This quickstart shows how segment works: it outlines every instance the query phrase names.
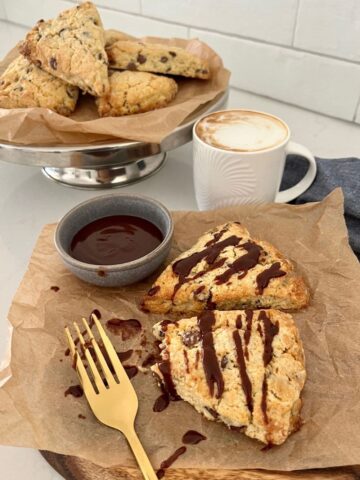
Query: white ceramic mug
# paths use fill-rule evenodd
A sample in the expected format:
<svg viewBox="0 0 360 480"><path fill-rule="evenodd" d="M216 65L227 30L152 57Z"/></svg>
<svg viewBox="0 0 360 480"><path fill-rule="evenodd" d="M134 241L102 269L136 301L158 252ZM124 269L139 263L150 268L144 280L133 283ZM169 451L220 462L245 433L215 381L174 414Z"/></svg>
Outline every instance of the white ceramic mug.
<svg viewBox="0 0 360 480"><path fill-rule="evenodd" d="M307 148L290 140L290 129L284 121L273 115L248 109L244 110L237 109L241 112L251 112L269 116L281 122L286 128L288 133L286 139L281 143L273 147L264 150L245 152L227 150L207 144L197 135L196 128L198 124L203 118L211 116L214 112L204 117L194 124L193 131L194 186L198 208L204 210L219 208L238 204L271 202L286 203L296 198L309 188L316 176L316 163L314 157ZM279 192L281 181L283 174L286 158L290 154L295 154L307 159L309 163L309 168L305 176L294 186L286 190Z"/></svg>

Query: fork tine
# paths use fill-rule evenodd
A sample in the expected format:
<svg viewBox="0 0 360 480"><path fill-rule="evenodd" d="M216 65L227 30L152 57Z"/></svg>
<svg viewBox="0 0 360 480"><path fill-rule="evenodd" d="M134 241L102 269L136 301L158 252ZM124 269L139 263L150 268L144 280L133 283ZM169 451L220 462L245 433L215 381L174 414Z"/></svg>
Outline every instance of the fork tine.
<svg viewBox="0 0 360 480"><path fill-rule="evenodd" d="M112 384L112 385L116 385L117 384L113 375L110 370L108 365L102 353L96 340L93 335L91 330L86 319L82 318L83 323L85 327L91 342L93 346L97 357L102 369L109 386Z"/></svg>
<svg viewBox="0 0 360 480"><path fill-rule="evenodd" d="M97 367L93 359L91 354L86 345L86 343L82 334L76 322L73 322L74 326L75 329L79 339L88 363L97 388L99 392L105 391L106 388L100 375Z"/></svg>
<svg viewBox="0 0 360 480"><path fill-rule="evenodd" d="M65 327L65 332L69 346L71 354L71 355L74 359L75 354L77 353L76 350L76 346L73 340L69 330L68 327Z"/></svg>
<svg viewBox="0 0 360 480"><path fill-rule="evenodd" d="M100 322L94 314L91 315L99 332L101 338L103 342L104 346L111 361L114 369L117 376L120 381L129 381L128 377L125 371L111 342L103 328Z"/></svg>
<svg viewBox="0 0 360 480"><path fill-rule="evenodd" d="M77 372L85 394L87 397L91 397L92 394L95 394L95 391L86 371L85 367L76 349L76 347L68 327L65 327L65 331L66 335L73 358L75 362L75 367Z"/></svg>

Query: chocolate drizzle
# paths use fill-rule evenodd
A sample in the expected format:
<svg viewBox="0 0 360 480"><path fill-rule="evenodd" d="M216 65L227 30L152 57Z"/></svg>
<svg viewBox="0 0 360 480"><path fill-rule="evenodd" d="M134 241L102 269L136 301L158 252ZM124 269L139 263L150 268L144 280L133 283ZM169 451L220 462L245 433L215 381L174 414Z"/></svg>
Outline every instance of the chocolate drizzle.
<svg viewBox="0 0 360 480"><path fill-rule="evenodd" d="M186 373L188 374L190 373L189 364L188 354L186 349L184 349L183 352L185 365L186 369Z"/></svg>
<svg viewBox="0 0 360 480"><path fill-rule="evenodd" d="M137 366L133 365L134 366L126 366L128 365L124 366L124 369L129 379L130 379L137 375L138 371L138 370Z"/></svg>
<svg viewBox="0 0 360 480"><path fill-rule="evenodd" d="M251 414L253 411L252 386L252 385L249 377L247 373L246 365L242 343L240 335L238 330L233 330L233 336L234 342L236 347L237 359L241 380L242 388L246 399L246 403L248 408Z"/></svg>
<svg viewBox="0 0 360 480"><path fill-rule="evenodd" d="M221 398L224 390L224 382L222 374L215 351L212 331L212 327L214 326L216 321L214 313L211 311L204 311L198 318L198 325L201 333L203 353L203 366L207 382L211 396L214 396L215 391L214 386L217 386L216 398Z"/></svg>
<svg viewBox="0 0 360 480"><path fill-rule="evenodd" d="M241 329L242 327L242 318L241 314L237 316L236 321L236 327L237 329Z"/></svg>
<svg viewBox="0 0 360 480"><path fill-rule="evenodd" d="M156 473L159 480L160 479L165 475L165 470L169 468L180 456L186 452L187 448L185 446L181 446L183 447L178 448L174 453L161 463L160 468Z"/></svg>
<svg viewBox="0 0 360 480"><path fill-rule="evenodd" d="M153 411L157 413L161 412L167 408L169 404L170 400L168 393L165 392L156 399L154 404L153 407Z"/></svg>
<svg viewBox="0 0 360 480"><path fill-rule="evenodd" d="M198 367L199 362L200 358L200 351L198 350L196 351L195 362L195 369L199 368Z"/></svg>
<svg viewBox="0 0 360 480"><path fill-rule="evenodd" d="M252 310L246 310L246 329L244 335L244 339L245 347L244 352L246 360L249 360L248 346L250 341L252 328L253 312Z"/></svg>
<svg viewBox="0 0 360 480"><path fill-rule="evenodd" d="M214 234L213 238L206 243L205 246L208 247L213 245L218 242L223 235L228 231L228 229L227 227Z"/></svg>
<svg viewBox="0 0 360 480"><path fill-rule="evenodd" d="M153 296L160 290L160 286L156 285L156 286L151 287L147 293L148 296Z"/></svg>
<svg viewBox="0 0 360 480"><path fill-rule="evenodd" d="M131 356L133 352L133 350L131 349L129 350L120 352L116 352L118 357L121 362L128 360Z"/></svg>
<svg viewBox="0 0 360 480"><path fill-rule="evenodd" d="M101 314L99 310L98 309L94 309L91 313L89 317L90 323L92 322L92 325L94 325L94 322L92 318L92 315L95 315L99 321L101 318Z"/></svg>
<svg viewBox="0 0 360 480"><path fill-rule="evenodd" d="M182 442L185 444L190 444L194 445L199 443L204 440L206 440L207 437L198 432L193 430L189 430L184 434L182 438Z"/></svg>
<svg viewBox="0 0 360 480"><path fill-rule="evenodd" d="M216 308L216 304L212 299L212 292L210 291L206 304L206 310L215 310Z"/></svg>
<svg viewBox="0 0 360 480"><path fill-rule="evenodd" d="M185 448L187 447L183 446L179 448L170 456L170 457L161 463L160 468L163 469L168 469L179 457L180 456L185 453L187 449Z"/></svg>
<svg viewBox="0 0 360 480"><path fill-rule="evenodd" d="M263 324L264 340L263 362L265 367L262 389L262 393L261 408L263 413L264 421L267 425L268 422L267 407L267 395L268 389L266 373L266 368L272 360L273 354L273 347L272 345L274 337L278 334L279 330L279 326L278 322L272 323L265 311L261 311L259 315L259 320L261 320Z"/></svg>
<svg viewBox="0 0 360 480"><path fill-rule="evenodd" d="M176 293L181 286L182 285L189 280L188 276L196 265L203 260L205 260L209 266L212 266L223 249L229 246L236 246L241 239L238 237L233 235L219 242L213 243L210 240L210 244L203 250L199 252L195 252L187 257L181 259L175 262L172 267L173 271L178 277L178 282L174 289L172 299L176 294ZM204 274L209 270L205 270L200 274ZM190 279L192 280L196 277Z"/></svg>
<svg viewBox="0 0 360 480"><path fill-rule="evenodd" d="M264 375L262 387L262 394L261 405L261 409L263 413L264 422L267 424L268 424L267 405L267 392L268 388L267 384L266 375Z"/></svg>
<svg viewBox="0 0 360 480"><path fill-rule="evenodd" d="M239 279L244 278L249 270L255 267L258 263L261 251L261 248L253 242L249 241L239 246L247 251L247 253L236 260L229 266L227 270L220 275L215 278L215 283L219 285L228 282L232 275L242 272L240 276L239 274Z"/></svg>
<svg viewBox="0 0 360 480"><path fill-rule="evenodd" d="M164 360L159 363L158 362L158 366L163 378L163 383L165 391L167 392L170 397L171 400L178 400L179 398L174 384L172 379L171 370L171 365L169 360Z"/></svg>
<svg viewBox="0 0 360 480"><path fill-rule="evenodd" d="M286 272L280 269L280 264L281 263L277 262L273 264L268 268L256 276L257 288L257 292L260 296L261 295L266 287L267 287L269 283L272 278L277 278L286 275Z"/></svg>
<svg viewBox="0 0 360 480"><path fill-rule="evenodd" d="M81 386L79 385L73 385L75 386L71 386L64 392L64 396L67 397L68 395L72 395L73 397L78 398L83 396L83 390Z"/></svg>
<svg viewBox="0 0 360 480"><path fill-rule="evenodd" d="M279 332L279 326L278 322L272 323L265 311L261 311L259 315L259 319L263 322L265 338L264 341L264 348L263 359L265 368L271 361L273 356L273 350L272 343L274 338Z"/></svg>

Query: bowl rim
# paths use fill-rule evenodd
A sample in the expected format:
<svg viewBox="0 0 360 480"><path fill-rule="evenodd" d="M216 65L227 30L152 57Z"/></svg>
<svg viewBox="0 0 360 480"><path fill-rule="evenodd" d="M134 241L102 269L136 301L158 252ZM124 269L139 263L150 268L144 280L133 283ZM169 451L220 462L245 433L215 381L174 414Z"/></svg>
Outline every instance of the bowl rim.
<svg viewBox="0 0 360 480"><path fill-rule="evenodd" d="M150 261L157 257L168 245L172 239L174 228L174 223L170 211L159 201L145 195L114 192L112 193L103 195L88 199L76 205L63 215L57 225L54 237L54 243L57 251L64 261L74 267L93 272L97 272L101 269L109 273L124 270L132 270L137 268L142 265L146 261ZM129 262L117 264L106 265L85 263L74 258L67 252L61 243L60 238L60 233L63 228L66 221L73 216L76 211L80 210L89 205L100 202L111 197L128 198L139 200L145 203L151 204L163 212L166 216L169 222L169 226L162 242L153 250L144 256Z"/></svg>

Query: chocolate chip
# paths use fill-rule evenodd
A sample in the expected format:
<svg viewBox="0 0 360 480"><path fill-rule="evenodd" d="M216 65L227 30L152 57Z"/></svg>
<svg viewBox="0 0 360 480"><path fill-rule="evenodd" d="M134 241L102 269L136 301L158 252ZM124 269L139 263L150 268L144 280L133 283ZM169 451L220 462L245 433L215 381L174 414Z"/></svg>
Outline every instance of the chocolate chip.
<svg viewBox="0 0 360 480"><path fill-rule="evenodd" d="M56 58L52 57L51 58L49 63L52 69L53 68L55 71L57 68L57 63Z"/></svg>
<svg viewBox="0 0 360 480"><path fill-rule="evenodd" d="M35 63L36 66L40 68L42 65L41 61L40 60L36 60Z"/></svg>
<svg viewBox="0 0 360 480"><path fill-rule="evenodd" d="M160 60L162 63L166 63L168 61L168 57L164 56L163 55L160 59Z"/></svg>
<svg viewBox="0 0 360 480"><path fill-rule="evenodd" d="M43 23L44 21L44 19L41 19L37 22L39 23Z"/></svg>
<svg viewBox="0 0 360 480"><path fill-rule="evenodd" d="M137 67L135 63L133 62L129 62L126 68L128 70L132 71L136 71L137 69Z"/></svg>
<svg viewBox="0 0 360 480"><path fill-rule="evenodd" d="M99 59L97 60L102 60L103 58L103 57L102 53L98 53L97 58Z"/></svg>
<svg viewBox="0 0 360 480"><path fill-rule="evenodd" d="M200 338L200 332L196 330L189 330L191 331L186 331L182 336L182 341L185 346L189 348L193 347L194 346L199 342Z"/></svg>
<svg viewBox="0 0 360 480"><path fill-rule="evenodd" d="M144 64L147 60L147 57L145 55L139 54L138 54L137 58L137 62L140 64Z"/></svg>
<svg viewBox="0 0 360 480"><path fill-rule="evenodd" d="M226 355L224 355L221 360L221 368L224 369L226 368L224 367L226 367L228 363L228 359Z"/></svg>
<svg viewBox="0 0 360 480"><path fill-rule="evenodd" d="M172 57L176 57L177 56L176 52L172 51L169 51L169 53Z"/></svg>

